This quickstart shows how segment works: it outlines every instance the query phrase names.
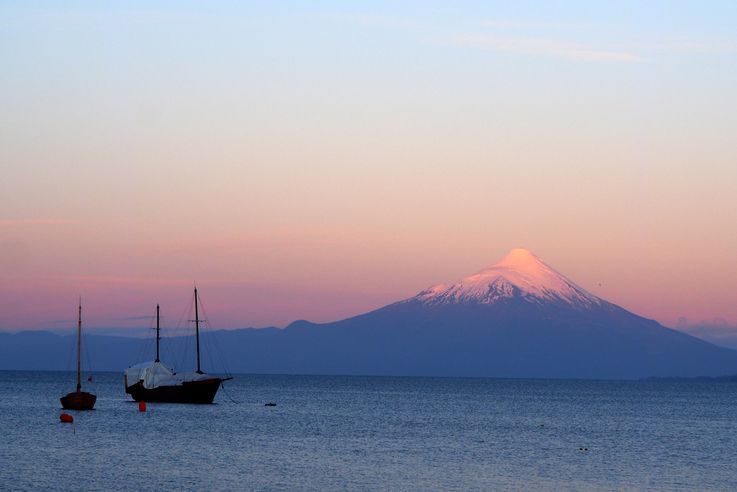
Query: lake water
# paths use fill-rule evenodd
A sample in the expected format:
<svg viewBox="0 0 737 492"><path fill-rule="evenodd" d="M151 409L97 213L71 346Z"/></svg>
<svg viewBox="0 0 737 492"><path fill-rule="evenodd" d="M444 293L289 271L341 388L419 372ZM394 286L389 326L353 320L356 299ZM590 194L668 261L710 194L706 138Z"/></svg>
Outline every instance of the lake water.
<svg viewBox="0 0 737 492"><path fill-rule="evenodd" d="M7 490L425 490L583 489L737 490L737 382L631 382L241 375L224 384L213 405L149 404L145 414L124 394L122 374L95 374L96 409L91 412L73 412L75 424L59 424L59 396L74 389L73 375L53 372L0 372L0 413L2 420L0 451L0 489ZM263 406L273 400L277 407Z"/></svg>

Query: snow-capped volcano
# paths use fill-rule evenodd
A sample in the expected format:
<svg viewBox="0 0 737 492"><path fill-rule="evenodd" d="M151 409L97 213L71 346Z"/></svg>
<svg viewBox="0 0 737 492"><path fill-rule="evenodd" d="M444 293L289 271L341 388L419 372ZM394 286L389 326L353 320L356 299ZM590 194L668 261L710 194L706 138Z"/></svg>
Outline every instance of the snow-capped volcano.
<svg viewBox="0 0 737 492"><path fill-rule="evenodd" d="M428 305L452 304L461 303L492 304L508 299L517 298L536 303L551 302L561 302L580 307L599 306L604 301L580 287L544 263L542 259L525 249L512 249L501 261L451 285L443 284L435 285L421 292L410 300L416 300Z"/></svg>
<svg viewBox="0 0 737 492"><path fill-rule="evenodd" d="M230 352L229 360L237 361L237 372L260 373L413 376L633 379L649 377L687 377L737 374L737 352L715 346L637 315L591 294L558 273L529 251L518 249L512 251L499 262L454 284L435 286L417 295L347 319L321 324L298 320L284 329L235 330L222 332L227 339L225 350ZM0 333L0 367L13 369L46 368L56 353L64 353L61 336L55 349L45 351L46 343L29 344L25 337ZM121 357L121 338L96 337L94 351L124 368L131 357Z"/></svg>

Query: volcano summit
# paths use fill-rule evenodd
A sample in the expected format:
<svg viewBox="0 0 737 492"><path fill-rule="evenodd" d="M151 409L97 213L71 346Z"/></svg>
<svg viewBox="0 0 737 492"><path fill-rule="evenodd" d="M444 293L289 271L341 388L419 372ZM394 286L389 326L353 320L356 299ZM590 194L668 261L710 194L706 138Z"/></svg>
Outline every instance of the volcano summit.
<svg viewBox="0 0 737 492"><path fill-rule="evenodd" d="M548 266L539 258L525 249L513 249L499 262L473 275L466 277L459 282L449 286L442 284L435 285L417 295L414 299L419 300L429 305L463 303L492 304L515 298L520 298L530 302L541 304L548 303L563 303L584 308L600 305L603 301L575 284Z"/></svg>

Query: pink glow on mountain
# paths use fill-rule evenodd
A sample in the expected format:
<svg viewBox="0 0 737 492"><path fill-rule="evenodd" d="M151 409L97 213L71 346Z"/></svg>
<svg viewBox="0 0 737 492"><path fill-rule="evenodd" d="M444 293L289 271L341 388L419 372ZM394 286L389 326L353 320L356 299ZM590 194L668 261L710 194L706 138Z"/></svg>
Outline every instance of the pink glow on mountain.
<svg viewBox="0 0 737 492"><path fill-rule="evenodd" d="M600 299L577 285L550 267L541 259L526 249L519 248L512 250L498 262L451 285L438 284L423 291L414 298L428 304L462 303L469 302L475 303L490 304L519 294L529 300L537 302L561 301L571 304L586 306L597 305L601 303Z"/></svg>

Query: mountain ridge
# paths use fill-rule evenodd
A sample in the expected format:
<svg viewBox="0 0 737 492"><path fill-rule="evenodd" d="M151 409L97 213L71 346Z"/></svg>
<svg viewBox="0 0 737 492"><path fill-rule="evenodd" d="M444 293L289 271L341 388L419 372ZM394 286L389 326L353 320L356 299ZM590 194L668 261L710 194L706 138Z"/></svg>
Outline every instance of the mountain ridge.
<svg viewBox="0 0 737 492"><path fill-rule="evenodd" d="M219 332L220 344L233 372L304 374L484 377L601 379L638 379L652 377L710 377L737 374L737 351L716 346L638 315L589 293L525 250L514 250L501 261L457 282L431 287L414 296L356 316L328 323L313 323L299 319L283 329L246 329ZM92 337L88 345L93 360L105 360L109 369L119 370L142 360L134 358L141 353L140 347L118 337ZM18 337L0 345L0 369L31 368L39 343L30 343L33 337ZM67 354L69 347L45 336L42 351L49 358ZM163 354L175 345L174 340L162 340ZM35 365L47 363L36 359Z"/></svg>

